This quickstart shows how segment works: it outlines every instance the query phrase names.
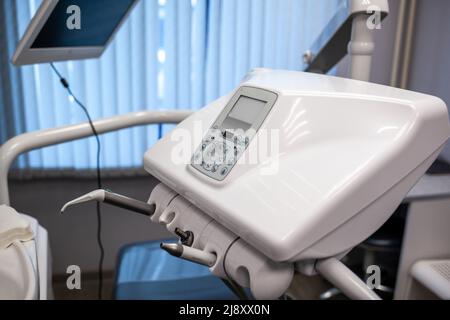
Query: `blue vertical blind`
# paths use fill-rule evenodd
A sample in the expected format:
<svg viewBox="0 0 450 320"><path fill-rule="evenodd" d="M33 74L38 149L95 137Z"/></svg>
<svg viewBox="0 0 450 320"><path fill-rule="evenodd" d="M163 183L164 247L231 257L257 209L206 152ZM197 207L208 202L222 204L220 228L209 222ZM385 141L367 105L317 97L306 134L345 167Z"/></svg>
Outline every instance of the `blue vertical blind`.
<svg viewBox="0 0 450 320"><path fill-rule="evenodd" d="M100 59L59 63L55 64L69 81L75 94L86 104L94 119L143 110L164 109L197 109L232 90L252 68L261 67L299 70L303 68L302 56L337 10L342 0L141 0L108 49ZM35 65L20 68L19 82L13 85L21 87L21 102L14 105L16 109L10 116L17 119L10 124L20 123L24 126L15 129L15 134L81 122L86 120L83 114L68 97L48 65ZM108 168L141 166L143 154L160 136L170 130L171 126L151 126L143 128L134 128L102 136L102 166ZM95 140L87 139L28 153L18 164L23 168L68 168L84 169L95 167ZM15 0L16 23L6 27L18 29L10 34L18 38L23 33L42 0ZM3 132L2 141L6 138Z"/></svg>

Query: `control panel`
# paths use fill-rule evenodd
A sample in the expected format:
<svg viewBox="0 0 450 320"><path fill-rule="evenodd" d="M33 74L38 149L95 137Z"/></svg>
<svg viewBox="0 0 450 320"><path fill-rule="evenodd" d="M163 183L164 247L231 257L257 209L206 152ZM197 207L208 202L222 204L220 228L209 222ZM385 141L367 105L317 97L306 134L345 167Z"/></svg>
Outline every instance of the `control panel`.
<svg viewBox="0 0 450 320"><path fill-rule="evenodd" d="M203 139L201 144L196 151L193 156L191 165L200 172L217 181L222 181L227 177L246 150L275 104L278 97L276 93L262 89L250 87L241 87L237 91Z"/></svg>

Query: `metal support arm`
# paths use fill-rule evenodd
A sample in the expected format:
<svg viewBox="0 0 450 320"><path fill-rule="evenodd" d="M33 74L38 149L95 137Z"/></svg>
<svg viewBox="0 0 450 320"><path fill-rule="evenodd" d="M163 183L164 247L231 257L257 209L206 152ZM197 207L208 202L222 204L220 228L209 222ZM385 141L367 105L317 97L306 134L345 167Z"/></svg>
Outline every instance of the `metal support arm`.
<svg viewBox="0 0 450 320"><path fill-rule="evenodd" d="M8 141L0 147L0 205L5 204L9 206L10 202L8 184L8 175L11 165L19 155L40 148L59 144L88 137L93 136L93 132L88 122L80 124L27 133L15 137ZM179 123L192 114L191 110L180 110L176 111L146 111L127 114L98 120L93 123L99 134L102 134L132 127L137 126L166 123L171 124Z"/></svg>
<svg viewBox="0 0 450 320"><path fill-rule="evenodd" d="M304 55L304 60L307 65L305 71L310 72L323 73L327 73L335 66L348 54L350 57L350 78L358 80L369 81L372 58L374 47L374 36L376 25L370 24L381 22L389 13L389 7L388 0L374 0L368 1L352 0L342 2L336 13L310 48Z"/></svg>
<svg viewBox="0 0 450 320"><path fill-rule="evenodd" d="M348 45L348 53L351 57L350 64L350 78L352 79L370 82L370 78L372 63L372 58L375 46L374 43L374 30L369 29L366 24L367 22L367 16L364 14L357 14L353 19L351 39Z"/></svg>
<svg viewBox="0 0 450 320"><path fill-rule="evenodd" d="M353 300L380 300L380 297L374 292L359 278L339 260L335 258L330 258L324 260L318 261L316 265L316 269L320 274L348 297Z"/></svg>

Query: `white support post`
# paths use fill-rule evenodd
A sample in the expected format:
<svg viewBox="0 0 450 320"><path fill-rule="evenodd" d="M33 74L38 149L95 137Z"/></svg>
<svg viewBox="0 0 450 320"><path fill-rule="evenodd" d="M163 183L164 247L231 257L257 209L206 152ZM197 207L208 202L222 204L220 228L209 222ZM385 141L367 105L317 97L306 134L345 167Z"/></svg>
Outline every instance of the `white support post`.
<svg viewBox="0 0 450 320"><path fill-rule="evenodd" d="M381 300L379 296L374 292L358 277L338 259L334 258L327 259L318 261L315 268L319 274L320 274L337 288L349 298L353 300Z"/></svg>
<svg viewBox="0 0 450 320"><path fill-rule="evenodd" d="M368 19L368 15L364 13L359 13L354 16L352 24L352 31L351 40L348 46L348 51L351 60L350 65L350 78L363 81L370 81L372 61L372 56L375 48L374 41L374 29L369 28L367 24Z"/></svg>

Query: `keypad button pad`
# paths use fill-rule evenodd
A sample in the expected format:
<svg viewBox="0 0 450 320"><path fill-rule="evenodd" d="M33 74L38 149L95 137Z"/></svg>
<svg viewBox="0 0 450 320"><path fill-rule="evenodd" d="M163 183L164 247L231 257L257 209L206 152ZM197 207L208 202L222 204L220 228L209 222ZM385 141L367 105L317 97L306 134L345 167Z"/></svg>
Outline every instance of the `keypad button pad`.
<svg viewBox="0 0 450 320"><path fill-rule="evenodd" d="M248 146L249 140L245 135L235 135L227 131L222 132L213 128L208 133L203 140L199 148L193 156L192 165L205 174L217 180L223 180L230 172Z"/></svg>

